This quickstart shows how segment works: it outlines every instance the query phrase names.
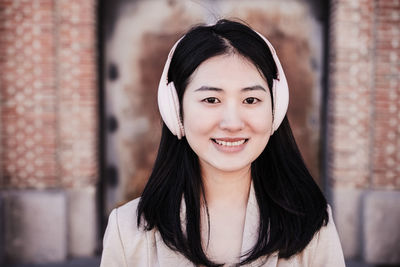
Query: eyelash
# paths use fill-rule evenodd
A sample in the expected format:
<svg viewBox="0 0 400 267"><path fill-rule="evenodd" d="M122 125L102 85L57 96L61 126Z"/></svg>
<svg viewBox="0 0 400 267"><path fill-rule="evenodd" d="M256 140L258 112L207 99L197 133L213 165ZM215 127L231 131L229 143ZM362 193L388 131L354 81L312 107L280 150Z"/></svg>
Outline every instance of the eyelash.
<svg viewBox="0 0 400 267"><path fill-rule="evenodd" d="M255 104L261 101L260 100L260 99L253 97L249 97L245 99L244 102L249 99L253 99L252 100L256 102L254 103L255 102L251 103L245 103L247 104L251 104L249 105Z"/></svg>
<svg viewBox="0 0 400 267"><path fill-rule="evenodd" d="M216 104L221 102L215 97L208 97L202 100L202 101L209 104ZM216 100L219 102L214 102Z"/></svg>
<svg viewBox="0 0 400 267"><path fill-rule="evenodd" d="M261 101L260 99L253 97L250 97L246 98L243 102L246 104L253 105ZM209 104L215 104L220 103L220 99L219 101L216 97L209 97L204 99L201 101ZM247 103L245 102L249 100L249 99L253 100L253 103ZM216 101L218 102L215 102Z"/></svg>

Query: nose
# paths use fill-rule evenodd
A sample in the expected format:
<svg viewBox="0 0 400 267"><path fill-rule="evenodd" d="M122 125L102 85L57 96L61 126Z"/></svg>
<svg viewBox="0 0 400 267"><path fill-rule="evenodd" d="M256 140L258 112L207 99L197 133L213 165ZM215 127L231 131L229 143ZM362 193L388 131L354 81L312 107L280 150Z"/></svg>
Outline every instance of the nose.
<svg viewBox="0 0 400 267"><path fill-rule="evenodd" d="M222 118L220 122L220 128L226 131L229 131L234 132L239 131L243 129L245 124L240 113L240 112L239 108L235 105L233 104L229 104L231 105L227 105L225 109L223 110L223 114Z"/></svg>

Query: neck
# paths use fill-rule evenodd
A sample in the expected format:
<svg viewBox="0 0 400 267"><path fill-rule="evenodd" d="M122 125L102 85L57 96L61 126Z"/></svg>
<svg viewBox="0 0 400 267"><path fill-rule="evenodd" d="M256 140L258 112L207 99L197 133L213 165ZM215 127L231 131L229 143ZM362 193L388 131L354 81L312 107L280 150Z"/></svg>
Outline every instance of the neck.
<svg viewBox="0 0 400 267"><path fill-rule="evenodd" d="M223 205L230 204L232 205L246 207L251 183L251 171L250 166L239 170L230 172L222 171L216 169L209 166L201 166L202 172L202 176L204 187L206 200L209 207L222 204Z"/></svg>

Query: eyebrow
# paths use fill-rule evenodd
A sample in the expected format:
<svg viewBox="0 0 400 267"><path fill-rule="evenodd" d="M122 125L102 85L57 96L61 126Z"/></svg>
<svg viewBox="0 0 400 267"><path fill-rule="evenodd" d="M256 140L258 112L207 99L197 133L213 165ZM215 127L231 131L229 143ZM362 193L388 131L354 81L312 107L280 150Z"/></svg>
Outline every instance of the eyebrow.
<svg viewBox="0 0 400 267"><path fill-rule="evenodd" d="M201 86L201 87L195 90L195 92L200 91L215 91L219 92L224 90L223 89L214 87L205 86ZM265 88L260 85L253 85L255 86L246 87L241 89L241 91L246 92L244 91L248 91L261 90L267 92Z"/></svg>
<svg viewBox="0 0 400 267"><path fill-rule="evenodd" d="M254 85L256 86L247 87L242 89L241 91L248 91L261 90L265 92L267 92L267 90L263 87L260 85Z"/></svg>
<svg viewBox="0 0 400 267"><path fill-rule="evenodd" d="M223 89L214 87L205 86L201 86L201 87L195 90L195 92L200 91L223 91Z"/></svg>

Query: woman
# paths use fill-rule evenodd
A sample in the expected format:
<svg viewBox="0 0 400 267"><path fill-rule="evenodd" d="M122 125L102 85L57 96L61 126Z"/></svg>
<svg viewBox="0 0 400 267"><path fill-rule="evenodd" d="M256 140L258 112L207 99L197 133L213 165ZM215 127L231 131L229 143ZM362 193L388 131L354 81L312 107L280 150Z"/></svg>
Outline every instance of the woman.
<svg viewBox="0 0 400 267"><path fill-rule="evenodd" d="M342 250L327 202L306 168L294 140L286 115L288 100L288 88L285 76L278 58L272 46L265 37L239 22L220 20L215 25L193 27L171 50L160 81L158 100L160 110L164 123L160 145L153 171L141 197L126 204L111 213L105 236L101 266L239 266L344 266Z"/></svg>

